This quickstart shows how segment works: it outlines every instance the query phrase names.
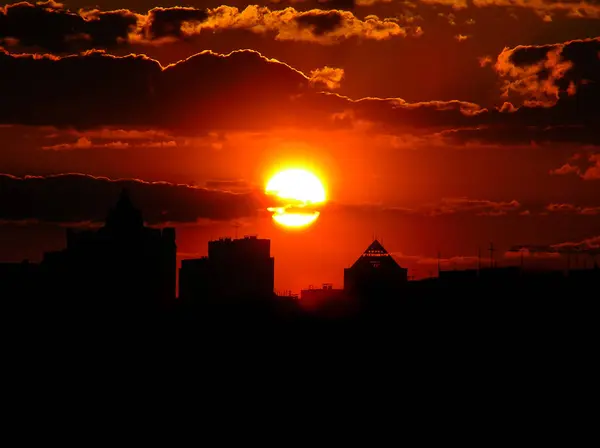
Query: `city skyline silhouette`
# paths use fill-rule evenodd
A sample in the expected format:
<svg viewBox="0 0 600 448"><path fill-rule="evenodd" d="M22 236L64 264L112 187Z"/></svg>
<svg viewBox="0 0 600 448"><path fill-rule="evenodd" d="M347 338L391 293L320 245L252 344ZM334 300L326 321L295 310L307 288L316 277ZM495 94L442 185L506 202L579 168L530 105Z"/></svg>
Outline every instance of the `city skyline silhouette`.
<svg viewBox="0 0 600 448"><path fill-rule="evenodd" d="M600 267L600 0L191 0L10 0L0 3L0 315L8 425L20 438L83 435L85 440L111 433L112 427L136 429L137 408L178 410L182 400L201 410L200 432L208 428L279 429L281 420L296 426L281 439L285 444L325 417L328 424L345 418L335 436L369 428L369 419L408 441L411 436L456 440L534 440L575 445L594 427L587 402L593 399ZM368 446L382 432L369 431ZM247 443L253 436L237 430Z"/></svg>
<svg viewBox="0 0 600 448"><path fill-rule="evenodd" d="M220 238L209 242L207 257L183 259L179 268L176 257L176 230L170 227L155 229L145 225L142 211L136 208L127 189L122 189L113 207L108 210L103 227L89 230L69 228L65 230L66 247L59 251L45 252L39 264L27 262L0 264L0 295L14 306L48 307L47 298L60 298L50 306L75 317L81 315L107 316L126 315L194 315L225 310L228 317L254 313L274 312L271 318L290 317L345 318L376 314L381 317L419 303L428 305L448 302L460 307L473 300L490 307L500 299L509 307L538 306L540 300L549 300L547 294L555 294L562 300L593 300L600 277L600 269L592 251L593 268L570 266L555 270L525 269L523 256L518 266L498 266L493 257L493 243L489 246L490 264L484 267L480 258L476 269L440 269L435 277L413 280L376 238L352 264L344 269L344 284L340 290L327 283L321 288L307 287L298 294L278 293L275 289L275 265L270 240L248 235L238 238ZM518 300L510 297L517 292L525 296Z"/></svg>

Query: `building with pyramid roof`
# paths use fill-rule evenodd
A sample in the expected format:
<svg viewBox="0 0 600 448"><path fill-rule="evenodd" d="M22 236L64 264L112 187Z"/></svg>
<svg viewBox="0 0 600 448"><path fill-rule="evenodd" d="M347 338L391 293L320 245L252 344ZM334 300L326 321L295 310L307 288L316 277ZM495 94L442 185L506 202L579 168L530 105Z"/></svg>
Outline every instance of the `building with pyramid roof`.
<svg viewBox="0 0 600 448"><path fill-rule="evenodd" d="M408 279L408 270L400 266L376 238L367 248L351 267L344 270L344 288L347 293L352 296L360 296L364 297L375 296L393 295L401 291L406 284Z"/></svg>

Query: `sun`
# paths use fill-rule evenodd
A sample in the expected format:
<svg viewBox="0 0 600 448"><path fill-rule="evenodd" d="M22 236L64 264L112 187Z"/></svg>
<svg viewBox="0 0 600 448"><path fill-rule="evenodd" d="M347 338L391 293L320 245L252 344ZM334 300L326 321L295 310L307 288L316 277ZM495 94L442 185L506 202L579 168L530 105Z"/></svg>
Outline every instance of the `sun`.
<svg viewBox="0 0 600 448"><path fill-rule="evenodd" d="M268 210L273 212L273 220L280 225L291 228L303 228L315 222L321 213L313 208L326 202L326 194L324 186L317 176L309 171L302 169L287 169L276 174L268 181L265 190L267 194L277 197L284 205L279 207L273 207Z"/></svg>

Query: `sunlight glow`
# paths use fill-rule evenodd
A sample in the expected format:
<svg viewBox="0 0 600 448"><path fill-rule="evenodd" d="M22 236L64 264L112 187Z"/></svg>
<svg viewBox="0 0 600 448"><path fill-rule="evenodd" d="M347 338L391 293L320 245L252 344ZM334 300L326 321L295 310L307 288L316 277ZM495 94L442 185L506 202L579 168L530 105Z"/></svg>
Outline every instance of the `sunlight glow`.
<svg viewBox="0 0 600 448"><path fill-rule="evenodd" d="M294 228L303 228L310 225L316 221L320 214L319 212L314 210L312 206L324 203L326 200L326 194L325 189L322 183L313 173L302 169L288 169L280 172L273 176L268 182L265 190L267 194L275 196L284 203L284 206L269 208L273 213L273 219L276 223L285 227ZM306 207L306 211L301 210Z"/></svg>

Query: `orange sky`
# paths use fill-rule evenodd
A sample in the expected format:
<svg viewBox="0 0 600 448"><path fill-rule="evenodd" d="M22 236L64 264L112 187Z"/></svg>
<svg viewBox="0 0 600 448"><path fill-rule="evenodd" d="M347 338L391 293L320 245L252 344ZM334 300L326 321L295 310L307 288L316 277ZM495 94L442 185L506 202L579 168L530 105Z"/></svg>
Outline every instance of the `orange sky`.
<svg viewBox="0 0 600 448"><path fill-rule="evenodd" d="M206 253L207 239L234 235L234 222L240 223L239 234L255 233L272 239L277 289L293 289L328 282L341 286L343 268L351 264L376 234L416 277L434 271L438 249L444 258L459 257L447 266L466 265L493 240L500 256L513 245L547 245L585 241L593 247L600 233L600 152L597 132L600 98L600 8L593 2L415 1L374 2L366 7L352 1L252 3L189 2L186 9L173 9L177 2L96 1L93 6L80 0L61 5L53 3L9 5L0 9L0 78L4 88L0 118L0 260L40 259L42 251L63 247L63 226L100 221L122 185L133 184L132 196L152 225L177 225L180 258ZM308 168L325 182L330 200L315 225L299 233L273 226L262 190L271 173L285 167Z"/></svg>

